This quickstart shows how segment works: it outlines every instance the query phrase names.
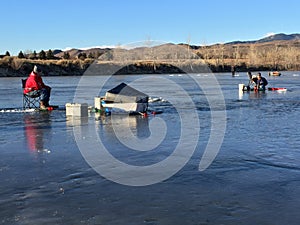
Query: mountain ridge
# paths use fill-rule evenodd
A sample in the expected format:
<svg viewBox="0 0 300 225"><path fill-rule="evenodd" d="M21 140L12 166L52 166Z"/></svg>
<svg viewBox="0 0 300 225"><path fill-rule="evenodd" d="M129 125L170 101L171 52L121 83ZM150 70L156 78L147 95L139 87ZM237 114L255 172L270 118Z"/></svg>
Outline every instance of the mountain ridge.
<svg viewBox="0 0 300 225"><path fill-rule="evenodd" d="M226 42L225 45L249 44L255 44L266 43L276 41L289 41L300 40L300 33L288 34L283 33L279 33L277 34L269 35L269 36L259 39L255 40L243 41L236 41ZM107 51L114 49L115 48L99 47L92 47L87 49L85 48L73 48L68 50L62 51L64 50L56 50L57 54L55 54L56 57L63 58L64 53L68 53L70 56L70 58L75 58L79 56L80 54L85 53L86 55L90 55L91 54L97 56L101 55ZM190 48L194 50L201 48L201 45L190 45ZM167 44L162 44L165 45L177 45L173 43L165 43ZM178 45L188 45L185 43L178 43ZM212 44L208 46L218 45L219 43L215 44Z"/></svg>
<svg viewBox="0 0 300 225"><path fill-rule="evenodd" d="M300 40L300 35L299 33L289 34L282 33L278 33L278 34L269 35L269 36L257 40L247 41L235 41L224 43L227 44L248 44L263 43L275 41L285 41Z"/></svg>

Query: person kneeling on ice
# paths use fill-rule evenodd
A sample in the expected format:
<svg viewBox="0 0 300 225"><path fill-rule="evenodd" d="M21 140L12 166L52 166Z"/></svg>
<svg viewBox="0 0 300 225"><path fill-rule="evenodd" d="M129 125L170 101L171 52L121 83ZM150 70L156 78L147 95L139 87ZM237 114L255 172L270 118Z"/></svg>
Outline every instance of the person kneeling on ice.
<svg viewBox="0 0 300 225"><path fill-rule="evenodd" d="M45 85L42 79L41 74L42 73L40 69L35 65L32 71L27 79L24 90L24 94L26 94L30 96L34 96L39 95L41 96L40 105L40 109L46 109L49 105L50 95L51 91L51 87Z"/></svg>
<svg viewBox="0 0 300 225"><path fill-rule="evenodd" d="M266 86L268 85L268 80L267 82L266 78L262 77L260 72L259 72L256 77L257 79L255 81L256 86L255 87L256 90L262 89L264 91Z"/></svg>
<svg viewBox="0 0 300 225"><path fill-rule="evenodd" d="M253 74L249 71L247 74L248 74L249 81L247 87L246 85L247 91L254 89L255 85L256 87L256 82L257 78L251 75Z"/></svg>

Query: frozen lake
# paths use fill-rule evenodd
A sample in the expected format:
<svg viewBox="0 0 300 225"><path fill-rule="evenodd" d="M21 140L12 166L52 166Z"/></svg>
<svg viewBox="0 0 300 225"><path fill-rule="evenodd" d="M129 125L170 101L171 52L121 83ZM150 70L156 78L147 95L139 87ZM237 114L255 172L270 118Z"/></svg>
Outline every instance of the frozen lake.
<svg viewBox="0 0 300 225"><path fill-rule="evenodd" d="M66 118L64 108L67 102L80 101L93 105L94 97L89 95L106 77L90 77L80 84L81 77L44 77L44 81L52 87L51 103L61 108L50 112L23 112L22 105L21 78L0 78L0 224L110 224L114 225L135 224L157 225L208 224L298 224L300 220L299 210L300 206L300 137L299 133L300 119L300 71L295 72L285 72L279 77L268 77L266 72L262 74L268 79L270 87L286 87L288 92L245 93L239 97L238 84L247 82L247 73L240 73L238 77L233 77L228 73L216 74L217 82L207 82L209 74L148 76L144 75L118 76L111 77L103 86L102 90L95 90L101 95L107 90L123 82L130 84L153 97L160 97L173 103L163 101L150 104L150 109L162 111L163 113L146 117L121 115L102 117L92 112L87 119L77 120ZM216 148L207 153L208 167L199 171L199 164L209 145ZM109 151L110 159L103 149ZM219 94L217 84L221 85Z"/></svg>

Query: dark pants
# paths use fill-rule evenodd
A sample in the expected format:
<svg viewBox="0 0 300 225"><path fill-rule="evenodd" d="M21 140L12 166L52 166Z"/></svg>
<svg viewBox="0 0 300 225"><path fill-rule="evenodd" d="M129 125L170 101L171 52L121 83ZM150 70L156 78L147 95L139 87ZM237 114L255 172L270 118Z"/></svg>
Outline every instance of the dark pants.
<svg viewBox="0 0 300 225"><path fill-rule="evenodd" d="M28 93L26 94L31 97L36 97L40 95L41 99L40 99L43 103L47 105L49 102L51 91L51 87L47 86L46 87L39 90L35 90Z"/></svg>

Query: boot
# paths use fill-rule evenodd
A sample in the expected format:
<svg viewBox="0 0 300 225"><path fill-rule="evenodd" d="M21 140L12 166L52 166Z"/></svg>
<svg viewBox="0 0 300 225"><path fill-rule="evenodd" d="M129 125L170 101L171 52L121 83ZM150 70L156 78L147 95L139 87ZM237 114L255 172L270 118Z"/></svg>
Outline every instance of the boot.
<svg viewBox="0 0 300 225"><path fill-rule="evenodd" d="M44 110L48 109L47 108L44 102L42 101L40 101L40 109Z"/></svg>
<svg viewBox="0 0 300 225"><path fill-rule="evenodd" d="M49 103L50 99L46 100L48 101L44 101L44 105L47 107L51 106L50 105Z"/></svg>
<svg viewBox="0 0 300 225"><path fill-rule="evenodd" d="M47 107L51 106L49 104L49 100L48 102L44 102L44 105Z"/></svg>

